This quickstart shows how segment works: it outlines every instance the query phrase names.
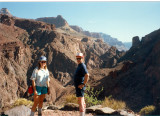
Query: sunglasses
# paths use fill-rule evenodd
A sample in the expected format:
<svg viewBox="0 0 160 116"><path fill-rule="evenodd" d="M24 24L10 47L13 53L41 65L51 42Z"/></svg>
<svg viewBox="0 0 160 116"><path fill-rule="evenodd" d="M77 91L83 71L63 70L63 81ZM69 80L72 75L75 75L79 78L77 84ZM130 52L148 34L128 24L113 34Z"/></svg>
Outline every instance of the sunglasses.
<svg viewBox="0 0 160 116"><path fill-rule="evenodd" d="M76 58L77 60L81 60L81 58Z"/></svg>
<svg viewBox="0 0 160 116"><path fill-rule="evenodd" d="M46 61L41 61L41 63L46 63Z"/></svg>

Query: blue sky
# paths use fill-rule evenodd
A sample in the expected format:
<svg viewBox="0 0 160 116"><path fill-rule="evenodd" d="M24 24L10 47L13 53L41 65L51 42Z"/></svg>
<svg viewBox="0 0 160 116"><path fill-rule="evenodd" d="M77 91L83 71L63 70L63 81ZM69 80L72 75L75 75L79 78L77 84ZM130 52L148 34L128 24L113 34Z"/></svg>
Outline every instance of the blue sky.
<svg viewBox="0 0 160 116"><path fill-rule="evenodd" d="M53 1L55 2L0 2L0 9L2 8L6 8L10 11L12 15L23 18L35 19L41 17L55 17L58 15L62 15L63 18L66 19L70 26L71 25L77 25L81 27L85 30L93 32L102 32L108 34L117 39L123 42L130 42L132 41L132 37L137 36L142 37L150 33L151 32L160 28L160 1L151 2L151 1L146 2L142 1L143 2L120 1L114 2L108 1L98 2L94 1L86 2L76 2L72 1L68 2L57 2Z"/></svg>

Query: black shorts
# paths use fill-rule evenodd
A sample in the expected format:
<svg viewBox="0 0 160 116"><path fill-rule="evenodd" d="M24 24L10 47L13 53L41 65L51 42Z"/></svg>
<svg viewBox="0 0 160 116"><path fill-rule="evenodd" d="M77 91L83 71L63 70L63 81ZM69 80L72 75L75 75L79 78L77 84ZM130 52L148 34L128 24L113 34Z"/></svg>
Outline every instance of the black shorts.
<svg viewBox="0 0 160 116"><path fill-rule="evenodd" d="M80 88L76 87L76 97L84 97L85 88L87 87L83 87L81 90Z"/></svg>

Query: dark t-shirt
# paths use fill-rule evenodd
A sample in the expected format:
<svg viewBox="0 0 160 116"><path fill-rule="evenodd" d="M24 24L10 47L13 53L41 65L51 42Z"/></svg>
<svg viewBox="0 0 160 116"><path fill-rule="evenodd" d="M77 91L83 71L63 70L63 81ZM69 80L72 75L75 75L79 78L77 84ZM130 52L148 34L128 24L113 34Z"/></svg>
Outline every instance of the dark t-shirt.
<svg viewBox="0 0 160 116"><path fill-rule="evenodd" d="M83 83L85 74L89 73L88 72L85 64L83 63L79 64L78 65L78 66L75 72L74 77L74 81L75 87L79 87L77 86Z"/></svg>

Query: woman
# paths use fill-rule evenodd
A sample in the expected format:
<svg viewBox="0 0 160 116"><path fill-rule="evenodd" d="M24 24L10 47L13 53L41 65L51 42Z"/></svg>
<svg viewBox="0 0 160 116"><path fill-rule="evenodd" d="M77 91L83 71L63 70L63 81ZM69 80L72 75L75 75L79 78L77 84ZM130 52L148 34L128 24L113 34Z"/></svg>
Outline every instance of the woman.
<svg viewBox="0 0 160 116"><path fill-rule="evenodd" d="M49 82L50 80L49 75L49 71L48 71L46 63L47 59L45 56L41 56L38 62L38 67L35 68L33 72L31 77L33 89L34 89L34 103L31 110L31 115L29 116L34 116L34 114L36 110L37 104L38 106L38 115L42 115L42 111L43 101L45 97L45 94L48 94L46 93L50 94Z"/></svg>

